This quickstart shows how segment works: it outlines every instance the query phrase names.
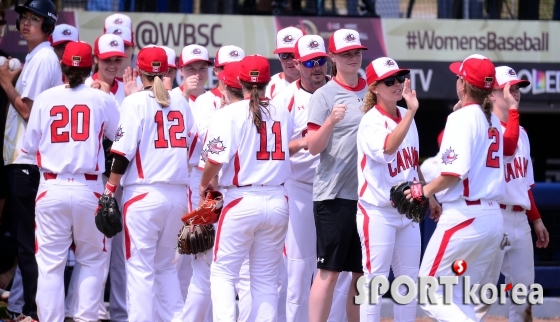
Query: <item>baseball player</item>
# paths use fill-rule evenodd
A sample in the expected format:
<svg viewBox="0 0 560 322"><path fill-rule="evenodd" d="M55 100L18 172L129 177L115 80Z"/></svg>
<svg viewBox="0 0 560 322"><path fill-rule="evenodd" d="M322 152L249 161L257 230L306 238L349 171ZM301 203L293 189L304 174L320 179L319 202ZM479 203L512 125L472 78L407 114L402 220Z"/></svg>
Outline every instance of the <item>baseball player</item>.
<svg viewBox="0 0 560 322"><path fill-rule="evenodd" d="M70 42L66 47L61 62L63 72L68 81L68 85L63 85L47 90L39 95L30 116L21 150L27 155L36 155L41 174L41 181L36 200L36 236L35 249L39 272L37 299L39 319L43 321L64 321L64 269L68 255L68 249L73 241L76 246L76 259L81 265L77 285L78 308L74 315L75 320L93 321L98 319L99 294L103 292L105 266L109 259L109 248L102 233L91 228L94 223L94 213L103 188L101 177L105 165L104 156L100 151L103 137L111 135L116 131L119 117L117 106L110 96L84 85L84 81L90 73L92 64L92 47L82 42Z"/></svg>
<svg viewBox="0 0 560 322"><path fill-rule="evenodd" d="M371 62L366 69L368 92L365 96L363 110L365 114L360 123L357 134L359 195L357 219L357 226L362 246L362 258L364 275L370 280L377 276L389 277L391 267L396 277L406 275L417 281L420 259L421 243L419 226L399 213L391 204L389 195L391 187L406 181L424 181L418 162L419 154L419 141L414 116L419 106L415 91L410 89L410 80L405 77L411 72L407 69L400 69L393 59L386 57L380 57ZM415 321L417 303L413 301L405 305L394 304L394 313L395 321ZM362 317L362 321L380 321L381 301L382 294L378 296L378 305L367 304L367 317ZM441 208L432 195L430 202L433 217L439 216ZM408 109L397 106L397 102L404 98ZM403 294L407 293L406 286L398 290Z"/></svg>
<svg viewBox="0 0 560 322"><path fill-rule="evenodd" d="M296 41L293 61L302 78L292 83L279 93L272 102L273 107L288 109L294 123L294 131L289 144L290 161L292 170L291 178L285 183L289 205L289 223L285 243L284 254L286 258L287 274L287 288L286 321L306 321L309 316L309 299L310 285L316 268L316 235L312 233L315 229L312 198L313 180L319 157L311 155L307 149L307 144L306 140L309 102L313 93L327 82L327 55L323 38L316 35L304 35Z"/></svg>
<svg viewBox="0 0 560 322"><path fill-rule="evenodd" d="M166 91L161 79L168 69L166 53L162 48L148 47L139 51L137 64L144 87L142 91L134 93L125 98L121 106L122 116L111 151L115 154L110 177L105 190L105 194L113 194L121 181L123 188L123 207L128 303L129 321L170 321L181 312L182 305L181 294L177 272L173 262L175 252L177 228L181 216L187 212L187 194L188 172L184 163L188 155L188 131L193 125L193 118L188 104L180 95Z"/></svg>
<svg viewBox="0 0 560 322"><path fill-rule="evenodd" d="M78 31L76 27L66 24L61 24L56 26L53 32L49 37L49 41L51 45L59 60L61 60L65 48L68 43L72 41L79 41L79 36Z"/></svg>
<svg viewBox="0 0 560 322"><path fill-rule="evenodd" d="M132 61L134 57L135 44L134 39L133 27L131 18L125 14L119 13L114 14L110 15L105 19L104 28L104 34L116 34L123 38L125 45L125 52L126 56L117 74L118 76L118 80L122 82L125 71L128 67L132 67ZM142 83L138 80L139 86Z"/></svg>
<svg viewBox="0 0 560 322"><path fill-rule="evenodd" d="M500 119L502 130L504 134L504 157L505 197L499 201L504 224L504 232L508 234L509 243L505 245L494 260L489 272L488 283L498 283L500 270L506 278L506 283L521 283L529 287L534 281L534 263L531 230L527 218L532 222L537 236L536 248L546 248L549 241L548 232L543 223L533 198L531 189L534 184L532 163L530 155L530 147L527 134L523 128L519 126L519 118L518 107L521 95L519 88L528 86L530 82L526 80L519 80L514 70L507 66L496 67L496 82L493 92L489 97L493 104L493 112ZM532 321L531 304L527 303L523 305L510 305L509 314L509 321ZM477 308L477 318L483 321L491 305L480 304Z"/></svg>
<svg viewBox="0 0 560 322"><path fill-rule="evenodd" d="M293 61L294 59L295 45L297 41L303 34L303 30L293 27L288 27L278 31L276 38L276 48L273 53L278 55L283 71L277 74L273 75L266 89L266 97L271 99L273 98L291 83L300 78L299 70L295 66Z"/></svg>
<svg viewBox="0 0 560 322"><path fill-rule="evenodd" d="M330 57L333 63L333 79L313 93L308 106L307 145L311 155L320 155L319 162L313 184L313 207L317 237L317 274L313 282L310 295L309 321L325 321L329 315L334 289L340 272L349 270L353 274L348 296L351 300L356 295L355 282L363 273L361 262L361 251L360 240L356 226L358 180L355 165L357 161L356 145L347 143L355 142L359 123L363 114L361 110L363 98L367 91L366 81L357 75L363 57L361 51L368 48L361 45L358 32L350 29L340 29L333 33L329 40ZM359 307L349 300L346 308L348 321L359 321Z"/></svg>
<svg viewBox="0 0 560 322"><path fill-rule="evenodd" d="M450 64L450 70L457 75L456 87L462 107L448 116L441 147L442 154L441 174L434 180L423 187L423 195L428 198L439 192L438 199L443 205L443 212L423 256L419 276L456 276L451 267L456 260L464 260L468 266L465 276L470 276L471 284L481 283L484 274L499 251L502 238L503 219L500 215L498 200L503 197L505 188L503 177L503 137L499 119L492 112L492 105L487 97L492 91L495 80L494 64L487 58L481 55L476 54L468 57L462 62ZM451 305L443 305L443 284L436 291L437 303L421 306L429 316L439 321L476 321L473 305L463 304L463 282L453 286L453 301ZM411 197L409 189L404 193Z"/></svg>
<svg viewBox="0 0 560 322"><path fill-rule="evenodd" d="M124 84L116 78L123 61L126 56L124 50L124 42L119 36L110 34L104 34L96 39L94 46L94 61L95 63L94 74L85 81L86 86L91 86L97 88L101 87L98 83L104 83L109 85L110 93L117 103L117 106L120 106L125 97L125 93Z"/></svg>
<svg viewBox="0 0 560 322"><path fill-rule="evenodd" d="M289 152L288 141L292 134L292 121L287 110L269 105L267 100L263 100L265 88L270 79L270 69L268 60L260 55L245 56L241 63L238 77L244 94L248 99L231 104L215 112L207 135L208 156L200 183L199 194L203 195L207 189L212 189L216 184L211 184L211 180L222 171L219 181L219 185L228 189L218 227L214 249L214 261L211 268L211 290L212 302L221 304L213 306L214 321L235 321L235 285L243 262L248 254L250 263L250 280L252 299L252 306L249 321L275 321L277 317L278 293L278 285L276 281L276 269L281 262L283 245L288 221L288 206L283 185L290 175Z"/></svg>
<svg viewBox="0 0 560 322"><path fill-rule="evenodd" d="M38 276L37 263L35 257L35 200L39 183L39 170L37 166L37 159L35 155L28 155L21 152L21 147L28 119L35 99L41 92L54 86L62 84L62 75L59 61L48 41L48 36L53 32L57 18L56 6L49 0L28 0L22 5L16 6L16 11L19 15L16 21L16 27L27 44L28 53L25 59L24 68L13 71L8 70L9 64L0 67L0 84L9 100L4 137L3 156L10 187L10 195L13 218L17 218L18 262L22 276L25 303L23 307L21 318L36 319L38 314L35 302ZM16 86L12 84L18 75Z"/></svg>

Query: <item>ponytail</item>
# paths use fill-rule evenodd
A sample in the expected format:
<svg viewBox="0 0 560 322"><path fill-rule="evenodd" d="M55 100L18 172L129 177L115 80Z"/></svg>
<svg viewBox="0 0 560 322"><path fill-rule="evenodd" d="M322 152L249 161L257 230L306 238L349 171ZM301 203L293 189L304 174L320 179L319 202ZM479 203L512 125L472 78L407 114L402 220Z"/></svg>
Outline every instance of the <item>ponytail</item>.
<svg viewBox="0 0 560 322"><path fill-rule="evenodd" d="M250 93L249 109L251 113L251 117L255 126L256 126L257 130L260 130L263 118L262 113L264 112L266 116L270 116L268 108L269 104L269 100L264 100L259 97L259 91L264 91L268 83L260 83L256 84L240 81L240 83L244 89Z"/></svg>
<svg viewBox="0 0 560 322"><path fill-rule="evenodd" d="M488 96L492 93L492 89L483 89L476 87L465 81L464 93L468 96L473 99L475 103L480 104L488 122L490 128L492 128L491 115L492 115L493 105L491 101Z"/></svg>
<svg viewBox="0 0 560 322"><path fill-rule="evenodd" d="M365 113L366 113L374 107L377 103L377 96L373 91L373 87L378 84L375 82L369 86L368 91L365 96L364 99L364 103L362 109L365 115Z"/></svg>
<svg viewBox="0 0 560 322"><path fill-rule="evenodd" d="M170 104L169 100L170 96L161 79L163 76L163 74L152 74L141 71L141 73L151 84L152 82L151 90L154 94L154 97L159 105L163 107L168 107ZM147 89L149 88L144 88Z"/></svg>
<svg viewBox="0 0 560 322"><path fill-rule="evenodd" d="M493 107L493 105L489 97L486 97L483 102L481 106L484 113L488 122L490 128L492 128L492 123L491 118Z"/></svg>

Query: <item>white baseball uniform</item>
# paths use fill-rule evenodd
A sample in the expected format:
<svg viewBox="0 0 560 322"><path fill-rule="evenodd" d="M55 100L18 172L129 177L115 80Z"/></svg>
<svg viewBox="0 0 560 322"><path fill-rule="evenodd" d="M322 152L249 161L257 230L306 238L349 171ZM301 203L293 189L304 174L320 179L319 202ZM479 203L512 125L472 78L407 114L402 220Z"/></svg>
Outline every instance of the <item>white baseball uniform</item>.
<svg viewBox="0 0 560 322"><path fill-rule="evenodd" d="M289 224L285 242L284 253L288 275L287 282L286 317L287 321L306 321L309 316L309 297L311 282L316 269L316 239L312 197L313 187L313 181L319 156L313 156L306 150L301 150L290 157L290 161L292 172L291 178L285 184L289 205ZM305 136L307 132L308 112L307 107L312 94L301 87L301 80L297 80L276 96L272 103L275 108L284 108L289 112L294 124L294 132L290 140L300 139Z"/></svg>
<svg viewBox="0 0 560 322"><path fill-rule="evenodd" d="M467 271L463 276L470 276L472 284L481 282L485 271L489 268L492 261L499 251L502 234L503 221L499 213L499 200L504 196L505 184L503 178L503 138L499 120L494 114L491 118L491 129L480 105L470 104L454 112L448 117L441 147L442 162L441 167L441 175L456 176L459 181L437 195L438 200L442 203L443 212L423 256L419 276L455 276L452 267L454 261L461 259L468 263ZM472 305L463 304L463 282L453 286L453 302L450 306L442 304L443 286L439 287L436 293L438 304L426 305L421 306L429 316L440 321L476 321L475 312Z"/></svg>
<svg viewBox="0 0 560 322"><path fill-rule="evenodd" d="M110 95L114 98L117 103L117 105L119 108L123 101L126 96L124 90L124 83L116 78L115 79L112 85L111 83L110 91ZM91 85L94 81L98 80L98 73L94 73L94 74L86 79L85 84L87 86L91 86Z"/></svg>
<svg viewBox="0 0 560 322"><path fill-rule="evenodd" d="M211 117L212 113L221 107L221 99L222 93L216 88L197 97L191 108L194 111L196 127L196 131L195 135L197 139L193 139L192 149L189 152L189 166L192 167L191 174L189 180L189 211L197 207L200 199L198 192L203 168L199 166L202 161L201 156L208 127L211 121ZM188 284L188 289L184 307L180 321L211 321L211 309L212 305L210 291L210 266L212 262L212 253L210 249L207 252L193 256L191 264L192 268L192 276L189 280L184 276L180 276L180 279ZM187 257L183 256L185 261Z"/></svg>
<svg viewBox="0 0 560 322"><path fill-rule="evenodd" d="M519 124L518 118L509 117L507 127L511 121L520 128L517 147L513 155L504 157L505 197L499 201L504 224L504 233L508 233L509 244L497 254L489 270L488 278L485 282L497 284L501 271L504 275L506 284L510 283L514 284L519 283L529 287L534 281L534 268L533 247L530 227L527 218L529 211L538 213L535 205L531 201L528 192L534 184L533 169L530 153L530 145L527 133ZM509 321L528 321L532 319L530 304L520 305L509 305ZM483 320L491 306L482 304L477 307L477 319ZM506 124L502 122L501 127L506 137Z"/></svg>
<svg viewBox="0 0 560 322"><path fill-rule="evenodd" d="M398 118L394 118L377 104L363 116L357 133L359 196L357 218L357 225L362 245L362 258L364 273L369 280L377 276L389 277L391 267L395 276L408 276L417 281L420 259L421 243L419 226L408 219L391 206L389 194L391 187L405 181L418 181L419 138L414 119L404 139L395 152L391 154L385 153L387 140L407 112L403 107L397 107ZM414 321L416 314L416 300L404 305L393 304L395 321ZM379 321L381 305L367 304L367 321ZM402 285L399 289L400 294L407 294L407 289ZM381 301L382 294L377 299Z"/></svg>
<svg viewBox="0 0 560 322"><path fill-rule="evenodd" d="M22 152L37 156L37 163L41 171L41 181L36 201L36 256L39 272L37 299L39 320L48 321L63 321L65 316L64 303L64 270L70 245L74 241L76 248L76 260L82 265L78 279L78 291L79 302L75 316L76 320L93 321L98 319L99 294L103 292L103 285L107 272L105 266L109 259L110 246L101 232L92 228L98 199L103 190L101 175L105 167L104 155L101 151L103 136L112 136L117 128L119 114L115 103L109 95L83 85L70 89L65 84L43 92L36 98L29 120L22 147Z"/></svg>
<svg viewBox="0 0 560 322"><path fill-rule="evenodd" d="M262 125L258 131L253 123L249 108L249 100L244 100L229 105L215 112L207 137L209 146L207 162L222 164L222 174L219 179L219 185L228 188L223 210L219 220L214 249L214 262L211 268L211 286L212 302L221 304L213 306L214 321L235 321L235 287L243 261L249 254L252 306L249 321L275 321L277 315L278 295L278 285L276 281L276 269L282 259L282 251L288 220L288 203L285 196L283 184L290 176L288 143L293 131L291 118L287 110L271 106L267 107L269 113L262 113Z"/></svg>
<svg viewBox="0 0 560 322"><path fill-rule="evenodd" d="M194 122L189 106L182 96L170 92L170 107L161 107L155 99L152 91L140 91L125 98L121 107L122 116L111 151L126 157L131 162L121 180L121 184L124 188L123 197L123 208L128 299L129 321L169 321L180 314L183 305L177 272L173 262L176 246L176 238L181 216L187 212L187 193L188 173L185 161L188 156L188 132Z"/></svg>
<svg viewBox="0 0 560 322"><path fill-rule="evenodd" d="M285 78L284 72L280 72L272 76L271 79L268 84L265 91L265 97L272 99L278 94L284 90L290 84Z"/></svg>

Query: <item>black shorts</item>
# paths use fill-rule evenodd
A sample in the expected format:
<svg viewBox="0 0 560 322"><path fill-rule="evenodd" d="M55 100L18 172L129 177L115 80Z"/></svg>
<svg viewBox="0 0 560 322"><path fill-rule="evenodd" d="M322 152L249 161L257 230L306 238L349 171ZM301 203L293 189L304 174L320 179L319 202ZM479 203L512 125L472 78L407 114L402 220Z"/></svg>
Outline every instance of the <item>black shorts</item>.
<svg viewBox="0 0 560 322"><path fill-rule="evenodd" d="M317 237L317 269L324 269L339 272L346 271L359 273L363 273L361 243L358 233L356 220L357 212L357 201L337 198L333 200L315 201L313 206Z"/></svg>

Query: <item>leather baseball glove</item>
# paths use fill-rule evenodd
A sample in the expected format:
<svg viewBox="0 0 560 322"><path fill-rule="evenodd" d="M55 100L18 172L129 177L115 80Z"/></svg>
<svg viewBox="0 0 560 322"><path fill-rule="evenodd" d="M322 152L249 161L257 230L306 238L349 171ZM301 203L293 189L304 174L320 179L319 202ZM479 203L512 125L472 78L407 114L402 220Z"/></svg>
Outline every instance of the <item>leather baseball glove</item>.
<svg viewBox="0 0 560 322"><path fill-rule="evenodd" d="M184 224L180 230L178 236L178 250L179 254L197 254L206 251L214 246L215 236L215 230L213 224L205 225L188 225Z"/></svg>
<svg viewBox="0 0 560 322"><path fill-rule="evenodd" d="M423 220L429 208L429 202L423 193L423 186L426 184L422 182L404 182L392 187L390 191L390 195L391 205L401 214L405 215L407 218L419 223ZM405 197L404 192L406 190L410 190L412 197L410 200Z"/></svg>
<svg viewBox="0 0 560 322"><path fill-rule="evenodd" d="M205 225L212 224L218 222L219 217L223 206L223 195L220 191L208 190L206 196L206 197L202 205L190 212L184 215L181 219L185 224L192 225Z"/></svg>
<svg viewBox="0 0 560 322"><path fill-rule="evenodd" d="M95 222L97 229L101 232L108 238L112 238L123 229L122 224L121 213L118 207L116 199L112 196L103 194L100 198L98 203L98 207L95 214Z"/></svg>

